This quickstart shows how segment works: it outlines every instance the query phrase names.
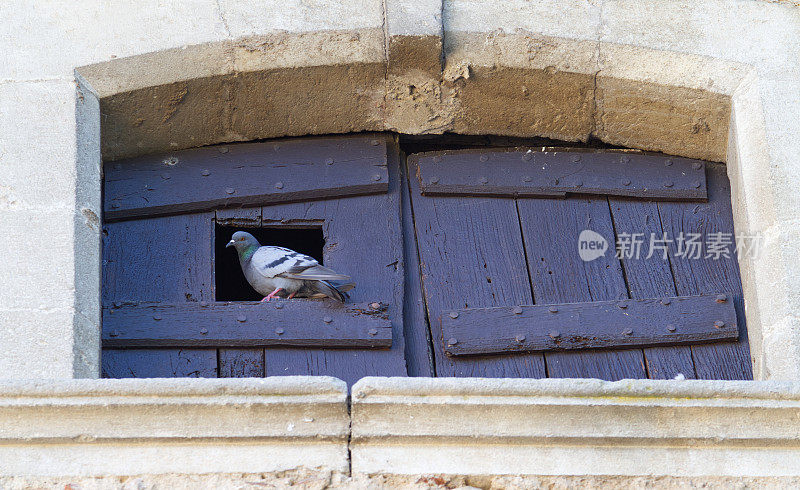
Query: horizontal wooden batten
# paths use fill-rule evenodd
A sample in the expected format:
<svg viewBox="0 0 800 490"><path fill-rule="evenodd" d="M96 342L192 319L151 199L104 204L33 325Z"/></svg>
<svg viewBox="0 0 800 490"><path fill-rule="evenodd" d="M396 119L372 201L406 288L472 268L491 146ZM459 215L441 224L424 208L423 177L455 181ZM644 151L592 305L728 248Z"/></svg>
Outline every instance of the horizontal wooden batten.
<svg viewBox="0 0 800 490"><path fill-rule="evenodd" d="M564 196L568 194L590 194L639 197L663 200L707 200L705 164L697 160L637 153L599 152L517 149L513 151L459 150L419 154L409 157L418 159L418 177L423 195L470 195L535 197L550 196Z"/></svg>
<svg viewBox="0 0 800 490"><path fill-rule="evenodd" d="M283 346L326 348L390 348L392 343L392 328L385 303L355 304L341 304L328 301L296 299L267 302L218 302L214 303L196 302L176 304L153 303L121 304L103 309L102 343L104 348L133 347L260 347Z"/></svg>
<svg viewBox="0 0 800 490"><path fill-rule="evenodd" d="M441 316L444 346L447 354L455 356L520 352L656 346L714 342L738 339L738 324L733 302L729 293L707 295L674 297L636 300L629 299L621 300L545 305L463 309L443 312Z"/></svg>
<svg viewBox="0 0 800 490"><path fill-rule="evenodd" d="M154 155L106 164L104 213L106 220L200 211L229 206L250 206L388 192L387 150L385 136L340 138L319 138L268 143L250 143L188 150L172 154Z"/></svg>

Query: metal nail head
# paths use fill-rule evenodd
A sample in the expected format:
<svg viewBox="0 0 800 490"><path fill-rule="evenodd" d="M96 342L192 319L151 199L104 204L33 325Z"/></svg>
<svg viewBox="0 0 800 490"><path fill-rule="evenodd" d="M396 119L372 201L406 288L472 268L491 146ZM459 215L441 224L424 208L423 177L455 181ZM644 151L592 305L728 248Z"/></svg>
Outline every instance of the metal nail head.
<svg viewBox="0 0 800 490"><path fill-rule="evenodd" d="M278 335L282 335L284 333L284 329L282 328L277 328L276 327L275 332Z"/></svg>
<svg viewBox="0 0 800 490"><path fill-rule="evenodd" d="M629 186L631 184L631 180L630 179L626 179L623 181L623 185L625 186Z"/></svg>
<svg viewBox="0 0 800 490"><path fill-rule="evenodd" d="M581 160L581 156L579 155L573 155L571 159L572 161L572 162L576 163L580 161Z"/></svg>
<svg viewBox="0 0 800 490"><path fill-rule="evenodd" d="M669 159L668 158L665 162L665 166L672 166L673 164L673 160Z"/></svg>
<svg viewBox="0 0 800 490"><path fill-rule="evenodd" d="M664 187L669 188L673 187L674 185L674 183L670 181L668 181L664 183Z"/></svg>
<svg viewBox="0 0 800 490"><path fill-rule="evenodd" d="M439 178L435 176L431 178L430 181L431 184L437 184L439 182Z"/></svg>
<svg viewBox="0 0 800 490"><path fill-rule="evenodd" d="M153 319L157 321L160 321L162 318L162 316L158 314L154 314L156 315L153 315Z"/></svg>
<svg viewBox="0 0 800 490"><path fill-rule="evenodd" d="M674 325L670 324L666 327L669 332L674 332L676 331L676 327Z"/></svg>
<svg viewBox="0 0 800 490"><path fill-rule="evenodd" d="M369 305L371 309L375 310L379 309L381 305L380 304L379 302L373 302Z"/></svg>
<svg viewBox="0 0 800 490"><path fill-rule="evenodd" d="M323 317L323 322L326 323L330 323L332 322L332 318L330 316L327 316Z"/></svg>
<svg viewBox="0 0 800 490"><path fill-rule="evenodd" d="M512 311L514 312L512 313L519 315L520 313L521 315L523 311L521 307L519 306L515 306Z"/></svg>
<svg viewBox="0 0 800 490"><path fill-rule="evenodd" d="M725 325L724 321L718 320L716 322L715 320L714 326L717 328L723 328Z"/></svg>
<svg viewBox="0 0 800 490"><path fill-rule="evenodd" d="M328 165L333 165L334 161L334 159L332 158L328 158L325 160L325 164Z"/></svg>
<svg viewBox="0 0 800 490"><path fill-rule="evenodd" d="M450 338L448 341L448 345L456 345L458 342L459 341L455 338Z"/></svg>
<svg viewBox="0 0 800 490"><path fill-rule="evenodd" d="M210 175L210 171L206 169L205 169L201 171L201 175L204 176L208 176Z"/></svg>
<svg viewBox="0 0 800 490"><path fill-rule="evenodd" d="M516 342L520 342L520 343L525 341L526 337L523 335L517 335L515 338Z"/></svg>
<svg viewBox="0 0 800 490"><path fill-rule="evenodd" d="M368 333L369 335L374 336L378 333L377 329L373 328L368 331Z"/></svg>
<svg viewBox="0 0 800 490"><path fill-rule="evenodd" d="M282 182L278 182L275 184L275 188L280 189L281 189L285 186L284 185Z"/></svg>
<svg viewBox="0 0 800 490"><path fill-rule="evenodd" d="M373 174L373 180L376 181L380 181L382 178L383 177L379 174L375 174L374 176Z"/></svg>
<svg viewBox="0 0 800 490"><path fill-rule="evenodd" d="M247 319L245 315L240 315L237 317L237 321L242 322L246 322Z"/></svg>
<svg viewBox="0 0 800 490"><path fill-rule="evenodd" d="M377 146L381 143L376 139L372 139L370 143L373 146Z"/></svg>
<svg viewBox="0 0 800 490"><path fill-rule="evenodd" d="M693 169L698 170L700 170L702 168L702 164L700 162L697 162L693 163Z"/></svg>
<svg viewBox="0 0 800 490"><path fill-rule="evenodd" d="M486 155L481 155L480 157L480 161L483 162L489 161L488 160L488 156Z"/></svg>
<svg viewBox="0 0 800 490"><path fill-rule="evenodd" d="M226 188L225 191L229 195L234 193L235 191L235 189L231 188Z"/></svg>
<svg viewBox="0 0 800 490"><path fill-rule="evenodd" d="M723 303L727 301L727 296L724 294L720 294L716 296L716 302L721 303Z"/></svg>
<svg viewBox="0 0 800 490"><path fill-rule="evenodd" d="M560 333L558 331L554 330L553 330L549 332L549 336L554 339L558 338L560 337Z"/></svg>
<svg viewBox="0 0 800 490"><path fill-rule="evenodd" d="M459 313L455 311L451 311L449 314L450 318L454 319L458 318L459 314Z"/></svg>
<svg viewBox="0 0 800 490"><path fill-rule="evenodd" d="M554 306L552 306L548 308L548 311L552 313L556 313L558 312L558 308Z"/></svg>
<svg viewBox="0 0 800 490"><path fill-rule="evenodd" d="M633 330L631 329L624 329L622 333L627 336L629 336L633 334Z"/></svg>
<svg viewBox="0 0 800 490"><path fill-rule="evenodd" d="M661 300L661 304L667 306L665 305L669 305L671 302L671 300L667 298L665 298Z"/></svg>
<svg viewBox="0 0 800 490"><path fill-rule="evenodd" d="M200 331L201 334L204 335L208 334L208 329L206 328L201 328Z"/></svg>
<svg viewBox="0 0 800 490"><path fill-rule="evenodd" d="M480 183L483 184L487 184L488 182L488 178L484 177L481 177L479 180Z"/></svg>

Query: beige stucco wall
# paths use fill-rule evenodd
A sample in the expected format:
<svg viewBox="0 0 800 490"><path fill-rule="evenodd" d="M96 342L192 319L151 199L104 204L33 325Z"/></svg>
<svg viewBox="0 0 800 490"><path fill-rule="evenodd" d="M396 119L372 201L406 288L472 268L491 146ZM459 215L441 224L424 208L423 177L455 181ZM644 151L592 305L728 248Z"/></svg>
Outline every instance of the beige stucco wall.
<svg viewBox="0 0 800 490"><path fill-rule="evenodd" d="M23 431L7 434L5 475L19 473L27 457L39 457L54 474L83 474L73 459L59 460L59 447L97 458L105 453L92 437L72 440L37 418L37 403L82 405L81 396L104 397L110 381L87 380L77 388L44 379L96 378L99 372L100 160L215 143L303 134L380 131L519 135L581 141L594 137L616 144L726 162L732 183L736 232L765 236L763 254L741 264L756 379L773 380L752 385L760 394L733 408L768 415L773 408L785 425L798 416L794 393L800 378L800 200L795 189L800 179L800 11L794 2L614 0L537 1L403 0L292 1L220 0L67 3L13 0L0 4L0 272L0 378L29 379L0 385L0 418L13 404L27 406L27 426L42 440L34 441ZM339 476L351 462L370 472L446 472L442 466L392 464L417 450L402 424L347 442L351 429L335 436L337 443L281 453L280 444L296 444L287 421L284 431L268 432L255 442L212 432L202 437L205 457L247 455L238 471L275 471L301 465L332 467ZM680 457L717 459L713 475L770 475L777 468L785 475L797 475L794 435L778 431L769 442L750 435L743 450L737 432L726 432L732 443L713 444L668 432L654 434L644 445L667 447L680 440L676 452L650 453L664 460L663 474L680 475ZM149 432L136 436L153 461L177 464L197 456L182 441L163 441ZM599 468L564 469L564 473L595 475L639 443L608 436L623 445L579 454ZM108 473L132 474L136 459L133 442L108 430L108 449L117 448L121 467L108 467ZM178 381L171 388L145 381L141 388L169 399L150 411L159 420L192 383ZM685 384L681 396L714 407L716 393L732 393L725 383ZM382 407L400 414L407 402L395 393L417 386L373 383ZM218 394L247 388L247 381L232 380L189 397L199 404L227 404ZM534 385L519 399L540 408L544 397L567 397L577 382L563 382L546 395ZM480 401L503 386L503 381L474 380L461 395ZM444 454L441 429L433 422L422 436L430 455ZM617 399L603 418L608 427L625 425L626 404ZM756 457L778 458L782 464L728 465L725 458ZM258 396L284 396L294 381L270 381ZM448 401L447 383L428 387L427 400ZM567 461L578 453L563 450L564 439L543 451ZM502 457L487 460L484 473L509 472ZM645 380L624 384L634 398L652 388ZM469 412L459 412L465 433L447 436L471 440ZM488 442L483 449L517 445L513 432L507 438ZM654 404L662 416L682 409L668 400ZM101 421L105 408L81 409L82 418ZM320 399L312 397L287 418L312 409ZM266 455L270 451L286 457L277 468ZM592 396L570 398L576 404L592 407ZM727 412L711 412L708 419L724 423ZM19 395L19 387L37 387L36 394ZM168 465L151 467L153 473L176 471ZM652 467L642 464L628 476L649 472ZM237 421L246 429L255 421L245 416ZM469 457L485 462L477 445ZM448 405L423 404L445 414ZM359 459L348 460L347 448L356 449ZM532 465L526 472L541 473L547 467ZM360 420L368 430L374 421L368 416ZM355 401L354 414L369 413ZM185 472L203 472L186 462ZM599 397L608 385L592 387ZM764 452L777 443L781 451Z"/></svg>

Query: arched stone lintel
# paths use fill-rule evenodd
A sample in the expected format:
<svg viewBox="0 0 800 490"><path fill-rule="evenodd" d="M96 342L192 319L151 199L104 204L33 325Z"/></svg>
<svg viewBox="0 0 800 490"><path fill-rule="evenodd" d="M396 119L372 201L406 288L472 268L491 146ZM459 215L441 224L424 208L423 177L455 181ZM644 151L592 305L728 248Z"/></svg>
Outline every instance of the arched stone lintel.
<svg viewBox="0 0 800 490"><path fill-rule="evenodd" d="M454 32L443 35L393 35L384 49L384 33L376 29L273 34L178 48L78 68L75 74L97 94L101 104L104 159L110 160L143 154L227 142L300 135L389 130L410 134L453 132L468 134L494 134L585 141L592 136L616 144L718 161L725 161L732 93L749 71L748 67L697 56L618 45L544 36L523 31L479 33Z"/></svg>

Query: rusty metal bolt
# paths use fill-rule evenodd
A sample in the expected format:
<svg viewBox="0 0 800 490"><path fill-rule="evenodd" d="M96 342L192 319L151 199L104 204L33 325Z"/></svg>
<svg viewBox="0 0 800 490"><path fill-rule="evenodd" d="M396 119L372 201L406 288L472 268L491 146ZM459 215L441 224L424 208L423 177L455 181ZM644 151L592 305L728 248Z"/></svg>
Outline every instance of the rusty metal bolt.
<svg viewBox="0 0 800 490"><path fill-rule="evenodd" d="M673 187L674 185L675 184L671 181L667 181L664 183L664 187L669 188Z"/></svg>
<svg viewBox="0 0 800 490"><path fill-rule="evenodd" d="M284 185L282 182L278 182L275 184L275 188L280 189L281 189L285 186Z"/></svg>
<svg viewBox="0 0 800 490"><path fill-rule="evenodd" d="M455 311L451 311L449 314L450 318L455 319L459 317L459 313Z"/></svg>
<svg viewBox="0 0 800 490"><path fill-rule="evenodd" d="M430 181L431 184L437 184L439 182L439 178L436 176L435 176L431 178Z"/></svg>
<svg viewBox="0 0 800 490"><path fill-rule="evenodd" d="M459 341L455 338L450 338L448 341L448 345L456 345L458 342Z"/></svg>
<svg viewBox="0 0 800 490"><path fill-rule="evenodd" d="M727 296L724 294L720 294L716 296L716 302L721 303L723 303L727 301Z"/></svg>
<svg viewBox="0 0 800 490"><path fill-rule="evenodd" d="M558 331L554 330L553 330L549 332L549 336L553 339L559 338L560 337L560 333Z"/></svg>
<svg viewBox="0 0 800 490"><path fill-rule="evenodd" d="M670 324L665 328L670 332L674 332L676 331L676 327L674 325Z"/></svg>
<svg viewBox="0 0 800 490"><path fill-rule="evenodd" d="M479 158L481 162L487 162L488 160L488 155L483 154L482 156L481 154Z"/></svg>
<svg viewBox="0 0 800 490"><path fill-rule="evenodd" d="M237 321L242 322L246 322L247 319L245 315L240 315L238 316L237 317Z"/></svg>
<svg viewBox="0 0 800 490"><path fill-rule="evenodd" d="M661 300L661 304L667 306L665 305L669 305L671 302L671 300L669 298L665 298Z"/></svg>
<svg viewBox="0 0 800 490"><path fill-rule="evenodd" d="M724 321L718 320L716 322L715 320L714 326L717 328L723 328L725 325Z"/></svg>
<svg viewBox="0 0 800 490"><path fill-rule="evenodd" d="M208 329L206 328L201 328L200 331L201 334L204 335L208 334Z"/></svg>
<svg viewBox="0 0 800 490"><path fill-rule="evenodd" d="M557 313L559 311L557 307L553 306L550 306L548 309L549 312L553 313Z"/></svg>
<svg viewBox="0 0 800 490"><path fill-rule="evenodd" d="M627 336L629 336L633 334L633 330L631 329L624 329L622 333Z"/></svg>
<svg viewBox="0 0 800 490"><path fill-rule="evenodd" d="M323 318L323 322L328 324L332 322L332 318L329 316L324 316Z"/></svg>
<svg viewBox="0 0 800 490"><path fill-rule="evenodd" d="M515 337L515 341L520 343L525 341L526 337L525 336L520 334Z"/></svg>
<svg viewBox="0 0 800 490"><path fill-rule="evenodd" d="M378 302L373 302L369 304L369 305L371 309L376 310L380 308L381 306L382 305Z"/></svg>
<svg viewBox="0 0 800 490"><path fill-rule="evenodd" d="M212 173L209 170L205 169L201 171L201 175L204 176L208 176Z"/></svg>
<svg viewBox="0 0 800 490"><path fill-rule="evenodd" d="M374 336L378 333L378 330L374 328L373 328L368 331L368 333L369 335Z"/></svg>
<svg viewBox="0 0 800 490"><path fill-rule="evenodd" d="M225 189L225 192L230 195L231 193L232 195L235 191L235 189L229 187Z"/></svg>
<svg viewBox="0 0 800 490"><path fill-rule="evenodd" d="M513 313L517 315L522 314L523 310L521 306L515 306L512 311L513 311Z"/></svg>
<svg viewBox="0 0 800 490"><path fill-rule="evenodd" d="M278 335L282 335L284 333L284 329L282 328L277 328L276 327L275 332Z"/></svg>

